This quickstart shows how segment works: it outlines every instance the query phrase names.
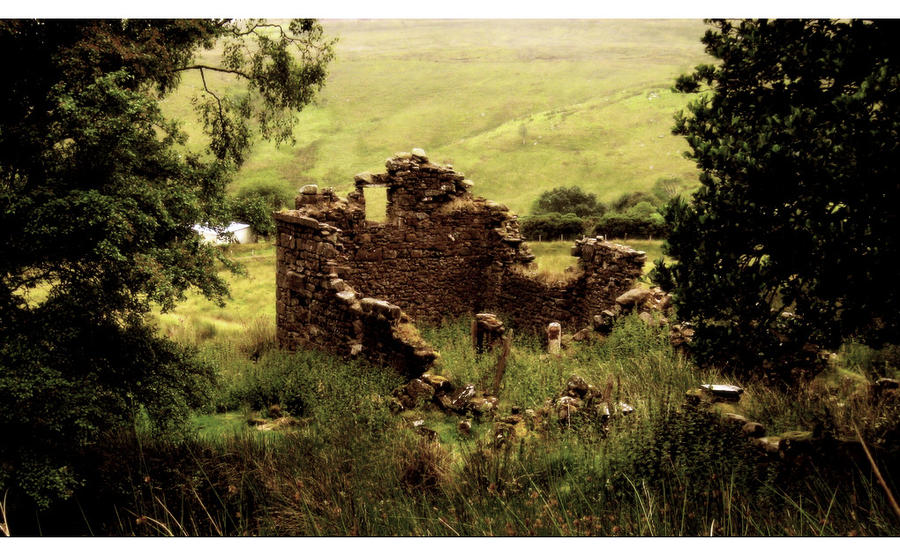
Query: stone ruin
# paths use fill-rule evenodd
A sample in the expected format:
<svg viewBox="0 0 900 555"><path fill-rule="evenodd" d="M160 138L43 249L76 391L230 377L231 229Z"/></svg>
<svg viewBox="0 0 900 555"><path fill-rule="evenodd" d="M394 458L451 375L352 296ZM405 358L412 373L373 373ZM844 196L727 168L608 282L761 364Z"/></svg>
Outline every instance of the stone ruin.
<svg viewBox="0 0 900 555"><path fill-rule="evenodd" d="M473 183L451 167L430 162L421 148L408 153L400 153L386 160L386 173L356 175L355 190L342 199L331 188L303 187L295 201L297 209L276 212L277 236L277 338L280 347L287 350L315 348L341 355L362 356L397 368L407 376L420 376L439 356L420 336L412 322L437 323L444 319L480 313L500 314L516 328L540 333L553 321L570 330L593 325L596 316L616 306L616 301L642 273L645 253L593 237L576 241L572 254L578 258L577 271L564 283L547 283L529 273L534 257L519 232L517 218L505 206L470 194ZM387 195L386 222L367 221L364 188L385 187Z"/></svg>

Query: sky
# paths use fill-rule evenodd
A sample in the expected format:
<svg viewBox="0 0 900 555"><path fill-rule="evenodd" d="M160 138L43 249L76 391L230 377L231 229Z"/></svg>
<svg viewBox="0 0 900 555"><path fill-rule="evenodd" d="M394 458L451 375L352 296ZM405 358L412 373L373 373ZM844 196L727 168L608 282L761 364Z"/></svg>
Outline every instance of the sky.
<svg viewBox="0 0 900 555"><path fill-rule="evenodd" d="M190 0L155 0L151 2L124 2L120 0L86 0L78 2L63 2L59 0L33 0L26 2L4 2L0 14L2 18L45 17L248 17L382 18L697 18L720 17L734 18L755 17L827 17L836 18L863 17L872 18L897 17L900 13L899 3L882 0L824 0L814 1L756 0L752 2L724 2L720 0L645 0L641 2L604 2L593 0L559 0L535 2L524 0L505 2L490 0L457 0L438 2L423 0L322 0L315 2L303 2L279 0Z"/></svg>

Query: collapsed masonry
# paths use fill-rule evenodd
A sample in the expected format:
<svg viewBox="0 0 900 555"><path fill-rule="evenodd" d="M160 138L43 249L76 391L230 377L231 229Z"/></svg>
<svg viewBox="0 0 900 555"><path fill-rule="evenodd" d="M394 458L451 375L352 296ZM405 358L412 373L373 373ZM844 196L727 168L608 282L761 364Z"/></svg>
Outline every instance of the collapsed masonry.
<svg viewBox="0 0 900 555"><path fill-rule="evenodd" d="M408 376L419 376L438 356L421 338L411 321L435 323L445 318L484 312L500 314L515 327L541 331L550 322L559 322L567 329L586 327L639 277L646 257L642 252L594 238L576 241L572 254L578 257L578 269L567 282L552 284L533 277L528 271L534 257L519 233L516 217L504 206L469 194L472 183L451 167L431 163L420 148L410 153L400 153L386 161L386 174L361 173L355 177L355 191L340 199L331 188L303 187L296 199L296 210L277 212L277 335L280 348L291 350L315 348L343 355L360 355L396 367ZM387 191L386 222L367 221L363 189L383 186Z"/></svg>

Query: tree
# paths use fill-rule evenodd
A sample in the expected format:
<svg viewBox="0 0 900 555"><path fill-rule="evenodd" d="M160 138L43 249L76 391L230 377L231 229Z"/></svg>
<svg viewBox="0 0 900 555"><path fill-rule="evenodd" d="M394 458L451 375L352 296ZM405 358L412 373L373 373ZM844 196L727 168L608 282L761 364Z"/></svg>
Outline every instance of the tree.
<svg viewBox="0 0 900 555"><path fill-rule="evenodd" d="M627 209L624 213L616 212L607 213L599 219L593 230L593 235L603 235L609 238L661 238L666 236L667 230L664 218L653 205L646 201L641 201Z"/></svg>
<svg viewBox="0 0 900 555"><path fill-rule="evenodd" d="M279 187L272 185L259 185L249 188L245 188L229 199L231 220L249 224L253 232L259 236L268 237L274 234L276 227L273 212L285 207L289 201L288 195Z"/></svg>
<svg viewBox="0 0 900 555"><path fill-rule="evenodd" d="M145 318L153 305L169 310L190 287L221 303L228 290L214 268L218 261L234 267L217 248L203 244L191 228L196 222L223 227L226 223L225 183L246 158L256 121L261 138L290 141L296 112L311 101L324 82L333 42L325 39L320 25L311 20L297 20L284 25L256 21L204 20L161 20L47 21L0 21L0 51L7 67L0 88L0 322L0 491L16 488L44 506L69 493L79 480L71 465L72 453L96 441L101 429L126 425L138 411L145 411L157 429L164 429L200 400L210 372L192 361L191 353L156 334ZM193 101L209 143L204 152L190 151L178 122L165 118L159 104L189 71L198 74L205 89ZM243 82L245 87L227 86L218 91L211 81L215 73ZM218 45L221 59L213 62L212 46Z"/></svg>
<svg viewBox="0 0 900 555"><path fill-rule="evenodd" d="M544 191L535 202L532 211L534 215L538 215L554 213L564 214L573 213L580 217L601 216L606 212L606 206L597 200L596 195L582 191L577 185L570 187L558 187L548 191Z"/></svg>
<svg viewBox="0 0 900 555"><path fill-rule="evenodd" d="M654 206L664 204L664 202L660 202L657 197L649 193L641 191L636 191L623 194L610 204L610 210L614 212L625 213L631 208L642 203L647 203Z"/></svg>
<svg viewBox="0 0 900 555"><path fill-rule="evenodd" d="M701 184L690 205L677 198L666 210L671 228L666 253L678 262L670 269L675 281L675 303L680 317L696 324L695 352L701 360L731 367L749 374L763 370L789 382L805 356L811 363L817 348L834 349L850 338L874 345L898 341L900 300L895 265L898 255L900 202L900 58L895 43L900 26L896 21L761 20L733 22L717 20L703 38L707 53L719 59L718 65L702 65L677 80L676 89L686 93L702 92L677 119L673 132L686 138L701 174Z"/></svg>

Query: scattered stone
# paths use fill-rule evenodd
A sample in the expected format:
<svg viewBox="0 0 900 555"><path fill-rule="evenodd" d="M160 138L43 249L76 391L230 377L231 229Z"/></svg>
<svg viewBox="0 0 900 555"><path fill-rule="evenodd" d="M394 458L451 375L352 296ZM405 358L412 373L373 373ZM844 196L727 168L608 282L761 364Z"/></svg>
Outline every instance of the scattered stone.
<svg viewBox="0 0 900 555"><path fill-rule="evenodd" d="M752 443L766 452L770 454L778 454L781 449L781 438L777 436L767 436L763 437L753 438Z"/></svg>
<svg viewBox="0 0 900 555"><path fill-rule="evenodd" d="M461 420L458 425L458 430L460 434L468 436L471 435L471 431L472 427L471 421L467 420Z"/></svg>
<svg viewBox="0 0 900 555"><path fill-rule="evenodd" d="M737 386L732 385L714 384L702 384L701 388L703 392L712 397L714 402L718 402L722 401L727 402L739 402L743 393L743 389Z"/></svg>
<svg viewBox="0 0 900 555"><path fill-rule="evenodd" d="M618 412L626 416L633 413L636 410L632 406L626 403L622 402L617 403Z"/></svg>
<svg viewBox="0 0 900 555"><path fill-rule="evenodd" d="M481 353L492 350L496 347L502 344L505 332L505 328L503 322L498 319L496 315L488 313L480 313L475 315L471 328L471 332L473 347L477 353Z"/></svg>
<svg viewBox="0 0 900 555"><path fill-rule="evenodd" d="M611 332L616 320L616 313L612 310L603 310L601 313L594 316L593 321L595 331L600 333L607 334ZM616 305L617 309L618 305Z"/></svg>
<svg viewBox="0 0 900 555"><path fill-rule="evenodd" d="M464 411L468 403L475 395L475 388L473 384L468 384L463 387L456 390L449 398L451 407L455 410L460 411Z"/></svg>
<svg viewBox="0 0 900 555"><path fill-rule="evenodd" d="M435 395L434 400L438 407L443 411L447 412L455 410L453 404L451 397L447 395L443 394Z"/></svg>
<svg viewBox="0 0 900 555"><path fill-rule="evenodd" d="M404 409L411 409L415 408L424 402L431 400L435 392L434 388L420 379L414 379L404 386L399 387L394 391L394 395L401 404Z"/></svg>
<svg viewBox="0 0 900 555"><path fill-rule="evenodd" d="M560 353L561 347L561 325L557 322L551 322L547 328L548 348L548 352L552 354L556 354Z"/></svg>
<svg viewBox="0 0 900 555"><path fill-rule="evenodd" d="M557 417L560 422L568 423L571 419L578 411L582 404L581 400L570 396L562 396L557 401Z"/></svg>
<svg viewBox="0 0 900 555"><path fill-rule="evenodd" d="M723 413L723 419L726 423L734 425L738 427L742 427L749 423L748 419L740 414L732 413Z"/></svg>
<svg viewBox="0 0 900 555"><path fill-rule="evenodd" d="M624 308L635 307L639 306L653 294L649 289L639 288L633 288L616 298L616 303Z"/></svg>
<svg viewBox="0 0 900 555"><path fill-rule="evenodd" d="M520 415L507 415L509 416L502 417L499 421L515 425L523 421L523 417Z"/></svg>
<svg viewBox="0 0 900 555"><path fill-rule="evenodd" d="M567 382L566 387L566 392L569 396L574 397L583 398L588 393L590 386L586 380L577 375L572 375Z"/></svg>
<svg viewBox="0 0 900 555"><path fill-rule="evenodd" d="M678 348L684 348L692 342L694 334L694 330L688 323L674 324L670 329L669 336L669 340L673 347Z"/></svg>
<svg viewBox="0 0 900 555"><path fill-rule="evenodd" d="M611 415L608 404L604 403L595 405L595 410L596 414L599 418L602 423L606 423L609 419Z"/></svg>
<svg viewBox="0 0 900 555"><path fill-rule="evenodd" d="M689 406L696 407L702 403L704 399L704 395L702 390L698 388L694 388L686 391L685 396L686 399L685 404Z"/></svg>
<svg viewBox="0 0 900 555"><path fill-rule="evenodd" d="M743 425L741 430L743 434L753 438L757 438L765 436L766 432L765 427L761 424L757 422L748 422Z"/></svg>
<svg viewBox="0 0 900 555"><path fill-rule="evenodd" d="M790 431L780 434L781 439L780 450L787 455L792 455L805 454L812 451L817 441L812 431L804 431Z"/></svg>
<svg viewBox="0 0 900 555"><path fill-rule="evenodd" d="M436 393L449 393L454 389L450 380L443 376L427 373L425 373L419 378L424 382L433 388Z"/></svg>
<svg viewBox="0 0 900 555"><path fill-rule="evenodd" d="M592 330L589 328L584 328L576 332L572 337L572 341L579 342L583 341L588 340L592 337Z"/></svg>
<svg viewBox="0 0 900 555"><path fill-rule="evenodd" d="M300 188L300 195L318 195L318 185L314 184L308 184Z"/></svg>
<svg viewBox="0 0 900 555"><path fill-rule="evenodd" d="M434 441L438 439L438 434L435 430L428 428L424 426L425 422L424 420L417 420L413 422L413 427L416 433L423 436L430 441Z"/></svg>

